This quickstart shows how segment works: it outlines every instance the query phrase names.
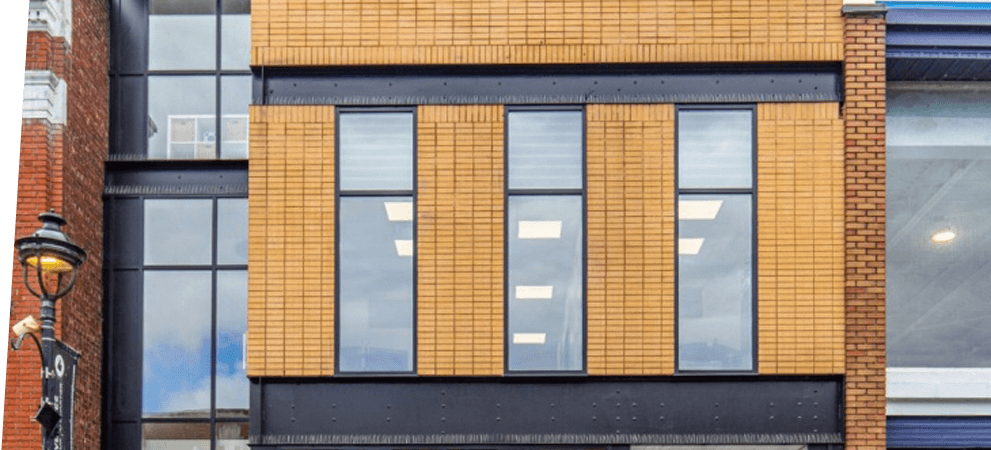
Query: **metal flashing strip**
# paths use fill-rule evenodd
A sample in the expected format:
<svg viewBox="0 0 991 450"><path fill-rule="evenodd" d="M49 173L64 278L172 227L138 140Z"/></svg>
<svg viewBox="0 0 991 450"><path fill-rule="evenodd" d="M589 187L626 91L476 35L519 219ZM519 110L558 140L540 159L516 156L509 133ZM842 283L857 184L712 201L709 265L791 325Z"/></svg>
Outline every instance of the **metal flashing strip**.
<svg viewBox="0 0 991 450"><path fill-rule="evenodd" d="M249 444L253 446L280 445L570 445L593 445L628 444L652 448L657 445L728 445L737 446L799 444L803 446L807 444L843 444L843 439L841 433L811 433L807 434L646 434L640 435L618 434L611 435L601 434L449 434L394 436L376 435L258 435L252 434L249 439Z"/></svg>
<svg viewBox="0 0 991 450"><path fill-rule="evenodd" d="M764 66L669 68L647 65L640 67L565 66L561 67L452 67L370 68L365 71L354 68L303 71L268 67L255 73L255 102L270 105L320 104L351 105L493 104L679 103L826 102L841 101L841 72L838 65L815 64L795 67Z"/></svg>

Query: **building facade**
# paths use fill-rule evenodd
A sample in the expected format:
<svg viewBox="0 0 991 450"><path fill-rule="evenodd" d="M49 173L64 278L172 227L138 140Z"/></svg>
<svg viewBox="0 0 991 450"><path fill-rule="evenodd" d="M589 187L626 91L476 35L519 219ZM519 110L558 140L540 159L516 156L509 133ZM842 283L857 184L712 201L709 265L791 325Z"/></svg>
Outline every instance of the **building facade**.
<svg viewBox="0 0 991 450"><path fill-rule="evenodd" d="M111 0L101 23L109 25L107 151L64 167L91 164L100 169L104 220L77 220L103 230L102 281L102 314L103 356L89 372L103 389L77 394L100 406L95 435L104 448L192 449L405 447L416 448L546 447L583 448L721 445L876 448L885 446L885 8L826 2L426 1Z"/></svg>

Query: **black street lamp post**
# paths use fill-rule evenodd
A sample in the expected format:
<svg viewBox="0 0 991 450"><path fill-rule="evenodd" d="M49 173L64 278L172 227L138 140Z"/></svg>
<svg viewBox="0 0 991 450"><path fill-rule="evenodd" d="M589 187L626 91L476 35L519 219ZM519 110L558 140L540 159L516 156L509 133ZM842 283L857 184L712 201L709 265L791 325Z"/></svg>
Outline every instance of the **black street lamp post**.
<svg viewBox="0 0 991 450"><path fill-rule="evenodd" d="M24 283L32 294L41 300L40 325L41 341L39 347L42 361L42 396L41 405L35 418L42 426L43 450L71 450L72 402L76 360L79 356L78 352L55 338L54 326L55 322L56 301L69 293L75 284L78 267L85 261L86 253L82 248L73 243L60 229L67 222L52 210L39 215L42 226L31 235L16 240L15 245L23 272ZM30 316L13 328L18 338L12 341L12 347L17 351L25 336L29 335L38 343L34 334L40 330L38 325Z"/></svg>

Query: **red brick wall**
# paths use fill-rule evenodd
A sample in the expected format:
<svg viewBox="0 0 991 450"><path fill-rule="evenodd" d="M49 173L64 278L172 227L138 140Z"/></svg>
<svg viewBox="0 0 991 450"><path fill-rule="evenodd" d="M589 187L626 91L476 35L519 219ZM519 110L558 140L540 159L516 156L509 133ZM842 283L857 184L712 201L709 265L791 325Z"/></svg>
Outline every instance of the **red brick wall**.
<svg viewBox="0 0 991 450"><path fill-rule="evenodd" d="M846 449L885 449L885 144L885 22L882 10L873 11L847 12L845 27L845 105L846 273L845 291L846 301Z"/></svg>
<svg viewBox="0 0 991 450"><path fill-rule="evenodd" d="M72 294L57 303L56 335L82 353L76 380L74 432L73 439L76 449L100 449L101 421L102 313L102 196L104 167L108 146L108 7L106 2L95 0L75 0L73 4L73 35L70 45L62 37L52 37L43 32L28 32L26 70L50 70L68 84L67 124L51 124L45 120L30 119L23 121L15 231L14 238L27 235L38 228L37 214L53 208L67 219L66 233L89 253ZM40 426L32 420L40 399L40 361L34 343L28 341L21 351L8 353L7 383L2 446L6 448L40 448ZM29 314L38 317L40 303L24 287L16 254L12 252L14 271L12 282L10 326Z"/></svg>

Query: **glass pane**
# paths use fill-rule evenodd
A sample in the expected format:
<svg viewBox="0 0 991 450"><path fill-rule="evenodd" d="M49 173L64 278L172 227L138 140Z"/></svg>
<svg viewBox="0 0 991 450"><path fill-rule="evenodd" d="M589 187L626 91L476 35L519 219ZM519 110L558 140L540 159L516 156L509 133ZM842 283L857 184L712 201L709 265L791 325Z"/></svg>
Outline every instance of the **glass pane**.
<svg viewBox="0 0 991 450"><path fill-rule="evenodd" d="M213 200L201 199L170 200L166 199L148 199L144 205L144 265L207 265L212 264Z"/></svg>
<svg viewBox="0 0 991 450"><path fill-rule="evenodd" d="M678 370L748 371L753 369L753 328L752 195L681 195L679 199L679 214L678 273Z"/></svg>
<svg viewBox="0 0 991 450"><path fill-rule="evenodd" d="M678 183L681 188L752 188L753 120L751 110L681 110L678 114Z"/></svg>
<svg viewBox="0 0 991 450"><path fill-rule="evenodd" d="M251 17L247 14L223 14L221 18L222 35L221 39L221 59L222 69L229 70L249 70L250 58L250 37Z"/></svg>
<svg viewBox="0 0 991 450"><path fill-rule="evenodd" d="M411 190L413 174L413 114L405 112L397 113L340 113L339 120L340 159L340 190Z"/></svg>
<svg viewBox="0 0 991 450"><path fill-rule="evenodd" d="M220 415L222 409L225 416L236 415L239 411L247 416L248 408L249 388L244 358L247 327L247 271L217 271L217 341L216 364L216 406Z"/></svg>
<svg viewBox="0 0 991 450"><path fill-rule="evenodd" d="M583 115L580 111L557 112L513 112L508 115L508 128L509 188L514 189L541 188L573 188L578 189L582 187Z"/></svg>
<svg viewBox="0 0 991 450"><path fill-rule="evenodd" d="M249 422L244 422L226 423L218 422L216 426L217 434L217 450L249 450L248 444L249 430Z"/></svg>
<svg viewBox="0 0 991 450"><path fill-rule="evenodd" d="M142 423L142 450L210 450L210 424L202 422L188 422L184 423Z"/></svg>
<svg viewBox="0 0 991 450"><path fill-rule="evenodd" d="M412 371L413 327L413 242L412 197L385 197L365 198L345 197L340 199L339 231L340 339L339 365L342 372L361 372Z"/></svg>
<svg viewBox="0 0 991 450"><path fill-rule="evenodd" d="M947 367L962 368L991 367L991 329L986 323L991 314L991 302L987 299L991 288L991 89L934 90L891 90L888 95L887 204L887 333L888 365L894 367Z"/></svg>
<svg viewBox="0 0 991 450"><path fill-rule="evenodd" d="M183 1L153 1L149 17L148 66L150 70L178 69L189 70L210 70L216 67L216 26L215 4L201 1Z"/></svg>
<svg viewBox="0 0 991 450"><path fill-rule="evenodd" d="M149 107L149 132L148 159L216 159L216 85L214 77L204 76L153 76L148 79Z"/></svg>
<svg viewBox="0 0 991 450"><path fill-rule="evenodd" d="M247 264L248 251L247 234L247 199L218 199L217 227L218 231L217 242L217 264Z"/></svg>
<svg viewBox="0 0 991 450"><path fill-rule="evenodd" d="M211 346L211 319L212 277L210 271L145 271L143 295L143 367L142 412L145 417L172 418L209 417L211 390L210 374Z"/></svg>
<svg viewBox="0 0 991 450"><path fill-rule="evenodd" d="M222 85L221 101L222 111L221 131L222 135L221 159L248 159L248 143L249 131L248 110L251 99L251 76L224 76L221 81Z"/></svg>
<svg viewBox="0 0 991 450"><path fill-rule="evenodd" d="M509 200L509 239L508 260L509 302L509 371L578 371L583 369L583 264L584 258L583 243L582 200L581 196L511 196Z"/></svg>

